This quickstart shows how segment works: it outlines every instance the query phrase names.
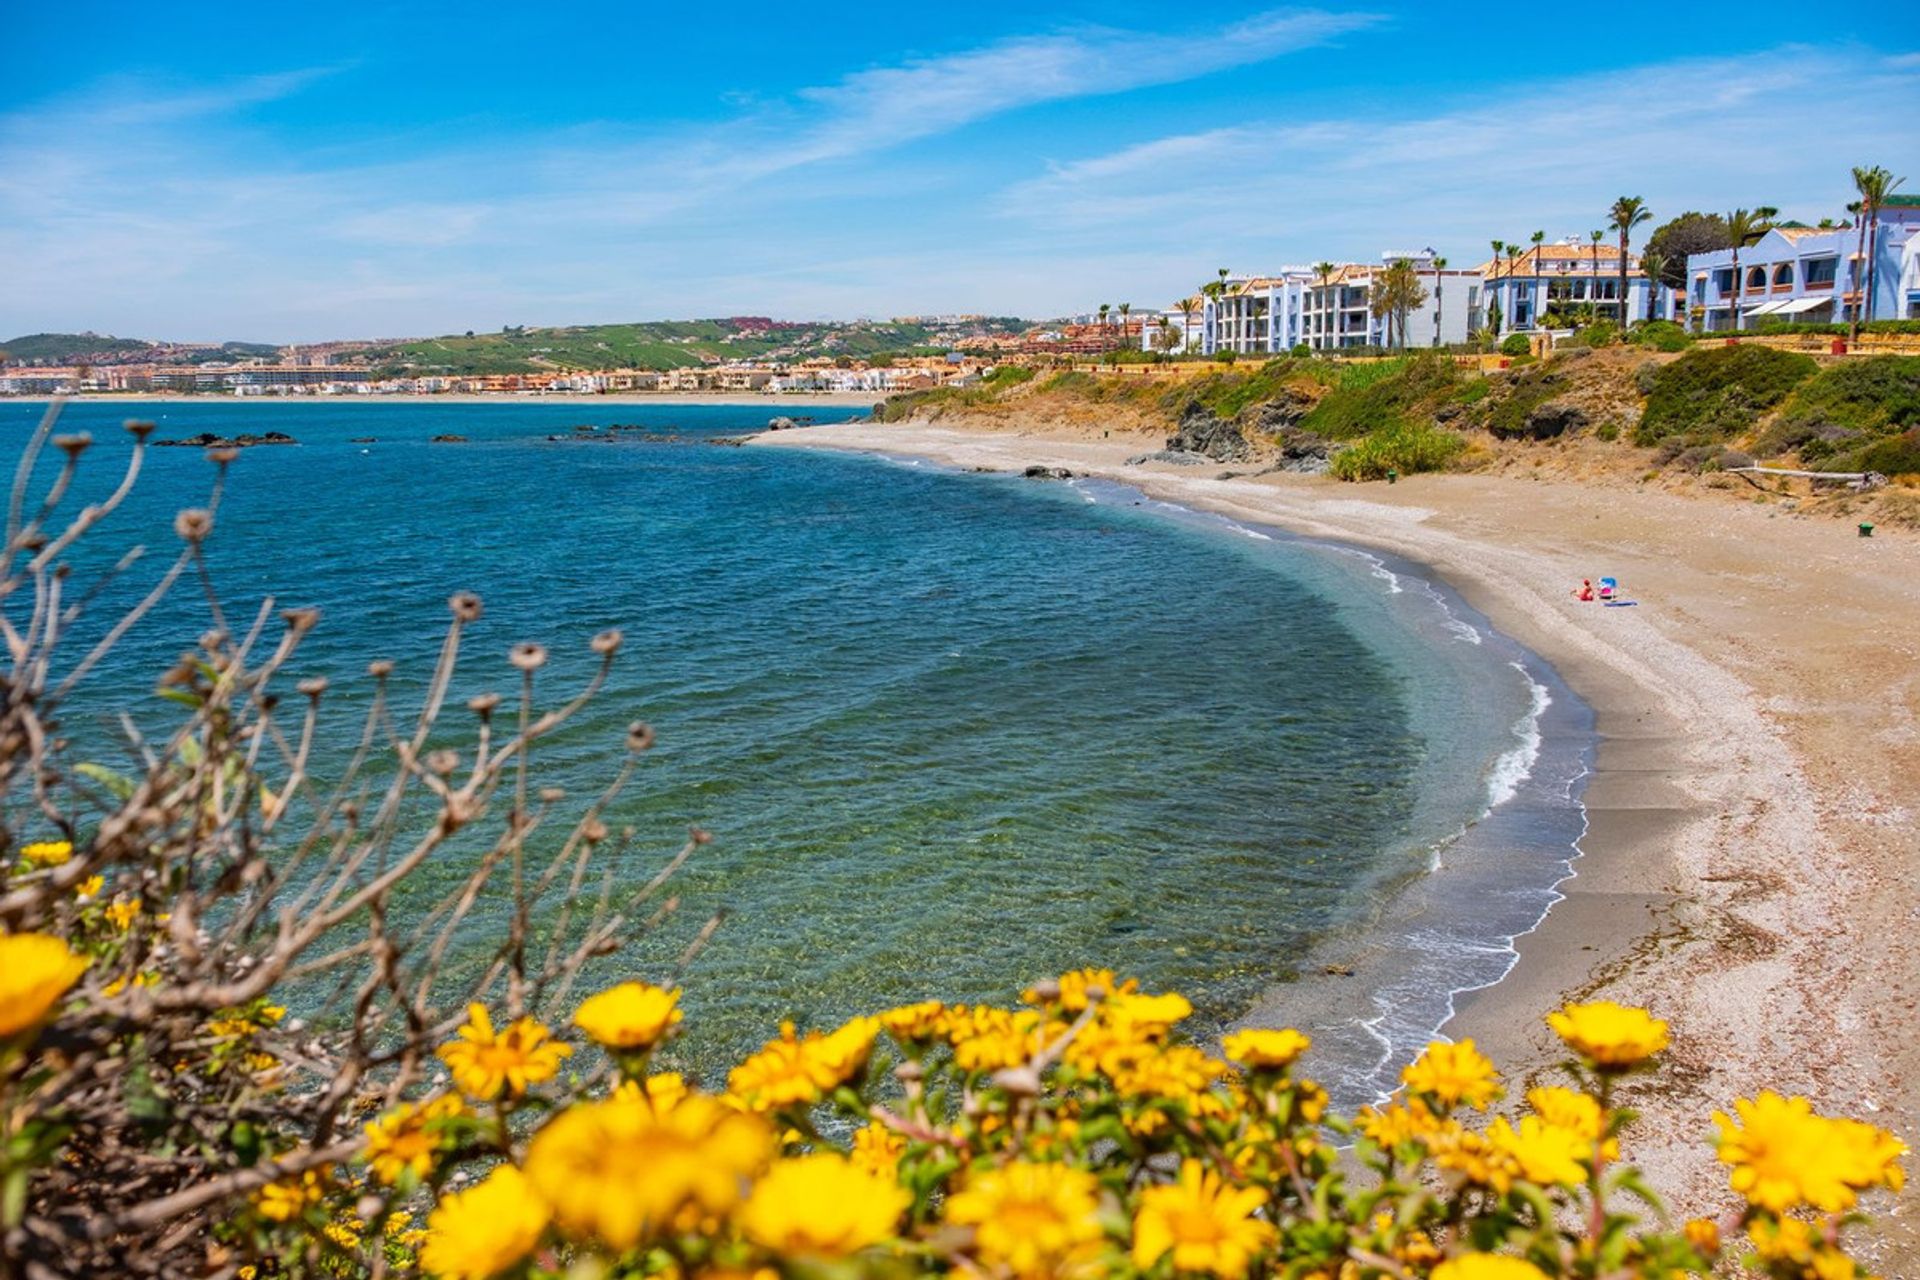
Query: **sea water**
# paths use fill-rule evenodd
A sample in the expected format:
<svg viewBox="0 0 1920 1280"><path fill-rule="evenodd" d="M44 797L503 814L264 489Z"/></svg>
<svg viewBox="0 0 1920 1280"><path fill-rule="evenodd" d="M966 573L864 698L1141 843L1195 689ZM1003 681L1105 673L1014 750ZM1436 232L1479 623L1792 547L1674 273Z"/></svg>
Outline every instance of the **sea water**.
<svg viewBox="0 0 1920 1280"><path fill-rule="evenodd" d="M595 969L594 981L663 976L716 912L725 922L687 970L681 1066L713 1076L789 1018L813 1026L910 999L1011 1001L1025 983L1080 965L1108 966L1193 998L1202 1034L1259 1010L1284 1017L1290 981L1331 949L1365 954L1349 998L1313 1014L1323 1073L1347 1102L1375 1095L1450 1011L1453 993L1499 979L1512 960L1512 937L1539 922L1574 852L1590 719L1553 674L1412 564L1157 503L1122 485L1031 481L824 451L732 448L715 440L764 425L768 406L394 403L356 399L266 404L202 401L144 405L160 437L285 431L299 446L247 449L233 465L206 558L230 626L244 627L262 598L324 611L293 672L332 678L322 769L351 745L372 658L392 659L403 698L430 670L453 590L478 592L486 613L470 630L457 694L517 688L508 645L536 639L553 653L538 688L555 702L592 673L591 634L621 626L627 644L603 693L536 756L535 782L585 798L611 778L629 721L652 723L659 742L607 816L617 886L644 884L696 826L713 834L672 882L673 917ZM209 623L203 591L190 581L119 646L69 715L68 732L109 757L118 711L164 726L152 681ZM152 549L117 591L145 588L174 551L173 512L204 503L213 468L197 449L151 449L137 492L82 553L98 569L135 543ZM69 406L60 427L96 435L79 488L83 500L106 493L127 453L119 405ZM454 967L477 965L504 925L507 903L484 902ZM10 464L41 406L0 404ZM442 857L420 879L419 902L458 880L464 865Z"/></svg>

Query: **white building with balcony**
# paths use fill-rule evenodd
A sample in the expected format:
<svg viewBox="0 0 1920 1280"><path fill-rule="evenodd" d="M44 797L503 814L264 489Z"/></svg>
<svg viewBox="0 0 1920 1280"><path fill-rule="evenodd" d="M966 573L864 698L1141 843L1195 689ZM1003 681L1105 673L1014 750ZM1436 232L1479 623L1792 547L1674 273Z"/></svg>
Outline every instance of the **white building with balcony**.
<svg viewBox="0 0 1920 1280"><path fill-rule="evenodd" d="M1376 284L1388 266L1399 258L1411 261L1427 296L1409 313L1406 337L1409 348L1424 348L1467 341L1480 303L1481 277L1477 271L1441 268L1432 249L1412 253L1386 252L1380 264L1338 264L1324 275L1307 266L1287 266L1270 275L1227 278L1221 291L1194 300L1190 323L1177 306L1166 313L1187 335L1182 349L1212 355L1229 350L1241 355L1273 356L1286 353L1303 344L1316 351L1389 346L1398 338L1388 334L1389 319L1371 314Z"/></svg>
<svg viewBox="0 0 1920 1280"><path fill-rule="evenodd" d="M1814 323L1920 318L1920 196L1891 196L1868 227L1820 228L1793 222L1779 223L1754 243L1739 249L1737 289L1733 249L1690 255L1687 266L1689 327L1707 333L1751 328L1769 319ZM1877 267L1870 277L1865 264L1870 258ZM1869 283L1874 296L1863 302Z"/></svg>

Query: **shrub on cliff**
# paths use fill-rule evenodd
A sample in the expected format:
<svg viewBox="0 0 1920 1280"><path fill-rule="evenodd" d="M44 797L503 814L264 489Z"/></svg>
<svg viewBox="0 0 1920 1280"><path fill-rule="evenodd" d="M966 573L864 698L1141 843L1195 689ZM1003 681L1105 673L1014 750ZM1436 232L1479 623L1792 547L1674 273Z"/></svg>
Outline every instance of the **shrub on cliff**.
<svg viewBox="0 0 1920 1280"><path fill-rule="evenodd" d="M1687 350L1692 344L1693 338L1682 326L1671 321L1657 320L1640 324L1631 329L1630 338L1632 342L1663 352L1677 352Z"/></svg>
<svg viewBox="0 0 1920 1280"><path fill-rule="evenodd" d="M1920 426L1892 438L1884 439L1863 449L1852 458L1848 470L1871 471L1890 476L1920 475Z"/></svg>
<svg viewBox="0 0 1920 1280"><path fill-rule="evenodd" d="M1403 475L1442 469L1467 447L1461 436L1432 426L1407 422L1398 422L1377 430L1332 457L1330 471L1339 479L1351 481L1384 479L1391 470Z"/></svg>
<svg viewBox="0 0 1920 1280"><path fill-rule="evenodd" d="M1872 356L1851 359L1820 371L1795 389L1778 414L1778 424L1786 429L1836 429L1874 434L1920 425L1920 356Z"/></svg>
<svg viewBox="0 0 1920 1280"><path fill-rule="evenodd" d="M1723 440L1753 429L1762 413L1780 403L1800 384L1819 370L1816 362L1807 356L1751 345L1693 350L1653 374L1646 407L1635 435L1636 444L1652 445L1669 436L1684 434Z"/></svg>
<svg viewBox="0 0 1920 1280"><path fill-rule="evenodd" d="M1423 411L1430 412L1453 397L1462 379L1454 362L1443 357L1425 355L1341 369L1340 380L1301 421L1300 426L1330 440L1351 440L1380 429L1408 425Z"/></svg>

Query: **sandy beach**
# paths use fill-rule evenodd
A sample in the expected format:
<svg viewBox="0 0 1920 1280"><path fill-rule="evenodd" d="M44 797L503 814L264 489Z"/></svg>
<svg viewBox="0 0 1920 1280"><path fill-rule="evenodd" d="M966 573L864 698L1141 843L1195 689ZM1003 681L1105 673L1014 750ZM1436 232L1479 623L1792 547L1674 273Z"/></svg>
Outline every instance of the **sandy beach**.
<svg viewBox="0 0 1920 1280"><path fill-rule="evenodd" d="M1536 931L1517 940L1518 964L1501 984L1464 998L1447 1034L1473 1038L1507 1070L1511 1096L1547 1074L1559 1057L1541 1016L1567 998L1609 998L1650 1007L1674 1027L1667 1071L1632 1092L1642 1117L1627 1146L1684 1213L1717 1211L1733 1204L1708 1141L1713 1111L1765 1087L1807 1094L1823 1112L1867 1117L1912 1141L1920 1137L1920 1036L1915 1035L1920 822L1920 538L1895 531L1861 539L1853 526L1723 494L1689 496L1498 476L1434 475L1360 487L1295 474L1220 478L1222 468L1124 464L1160 440L1081 427L1039 431L859 423L758 436L756 445L901 452L964 468L1019 470L1038 463L1126 482L1162 499L1390 551L1431 567L1506 633L1547 659L1595 710L1601 743L1586 795L1591 826L1565 897ZM1909 1196L1876 1229L1877 1264L1889 1276L1920 1274L1920 1215ZM1607 609L1571 598L1580 579L1616 575L1639 607ZM1284 1001L1257 1016L1284 1022Z"/></svg>

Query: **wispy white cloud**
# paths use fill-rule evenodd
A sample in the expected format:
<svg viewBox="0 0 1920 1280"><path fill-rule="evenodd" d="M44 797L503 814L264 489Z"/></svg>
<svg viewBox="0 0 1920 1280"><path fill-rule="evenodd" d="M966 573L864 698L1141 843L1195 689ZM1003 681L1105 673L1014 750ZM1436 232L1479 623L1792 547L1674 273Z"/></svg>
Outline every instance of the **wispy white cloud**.
<svg viewBox="0 0 1920 1280"><path fill-rule="evenodd" d="M1520 85L1494 97L1427 113L1364 111L1329 120L1240 126L1161 138L1060 164L1001 193L998 212L1023 223L1068 226L1089 237L1115 229L1176 225L1190 241L1231 246L1245 269L1324 257L1371 258L1386 250L1435 245L1463 258L1486 254L1487 241L1546 228L1550 235L1585 234L1621 192L1641 194L1663 215L1699 205L1768 203L1814 218L1839 210L1849 163L1920 161L1912 120L1920 117L1920 73L1864 50L1792 48L1747 57L1680 61L1609 74ZM1836 85L1871 108L1838 116L1826 106ZM1168 294L1191 283L1183 277L1163 281Z"/></svg>

